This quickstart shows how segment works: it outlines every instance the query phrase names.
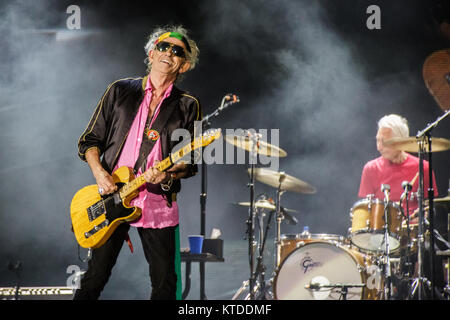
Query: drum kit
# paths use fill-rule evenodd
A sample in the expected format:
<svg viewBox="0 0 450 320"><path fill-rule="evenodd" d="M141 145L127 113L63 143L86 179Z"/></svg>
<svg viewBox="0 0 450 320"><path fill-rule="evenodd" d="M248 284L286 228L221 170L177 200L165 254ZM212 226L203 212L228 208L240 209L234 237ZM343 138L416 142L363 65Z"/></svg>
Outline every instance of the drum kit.
<svg viewBox="0 0 450 320"><path fill-rule="evenodd" d="M250 202L238 202L239 206L248 207L247 232L250 276L237 291L232 299L260 300L392 300L399 297L393 294L398 291L392 280L393 276L409 279L409 295L400 299L409 299L428 282L422 273L413 272L416 265L410 257L419 252L419 270L421 262L420 251L424 241L424 230L420 224L425 222L424 212L420 213L419 223L410 223L409 215L405 215L401 205L389 199L390 186L386 185L381 186L385 199L375 199L372 195L356 202L350 210L350 227L347 236L331 234L311 234L306 226L301 234L282 234L282 221L294 225L299 223L293 215L297 210L284 208L281 204L281 196L286 192L305 194L314 194L317 190L313 186L282 171L275 171L264 168L255 168L253 163L248 170L250 181ZM261 141L257 134L246 131L243 137L231 135L224 137L227 142L249 151L252 157L261 154L282 157L288 155L284 150ZM263 260L268 230L273 222L276 226L274 253L273 273L269 280L265 279L266 266ZM396 149L412 152L418 152L416 139L408 138L389 141ZM264 194L255 197L254 192L255 180L276 189L275 201ZM450 150L450 139L433 139L432 145L433 151ZM413 181L404 186L407 203ZM255 219L258 223L258 240L255 236ZM414 178L423 179L423 173ZM443 292L448 292L448 284Z"/></svg>

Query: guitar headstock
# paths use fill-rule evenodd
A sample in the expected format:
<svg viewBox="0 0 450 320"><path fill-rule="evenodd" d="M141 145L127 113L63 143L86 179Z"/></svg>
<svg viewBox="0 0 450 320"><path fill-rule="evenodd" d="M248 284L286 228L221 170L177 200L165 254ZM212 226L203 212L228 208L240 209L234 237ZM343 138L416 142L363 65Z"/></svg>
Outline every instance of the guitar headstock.
<svg viewBox="0 0 450 320"><path fill-rule="evenodd" d="M203 133L201 137L195 138L193 144L195 149L197 148L206 146L210 144L215 140L221 137L221 129L209 129Z"/></svg>

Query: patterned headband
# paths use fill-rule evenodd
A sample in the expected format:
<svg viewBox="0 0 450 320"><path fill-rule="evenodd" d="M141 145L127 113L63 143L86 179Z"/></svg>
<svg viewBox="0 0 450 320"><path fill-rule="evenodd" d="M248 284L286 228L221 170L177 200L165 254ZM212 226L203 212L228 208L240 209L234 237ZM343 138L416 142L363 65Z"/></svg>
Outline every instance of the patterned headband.
<svg viewBox="0 0 450 320"><path fill-rule="evenodd" d="M191 52L191 49L189 44L186 38L181 34L177 32L168 32L163 34L155 41L155 45L159 42L167 38L172 37L176 38L180 40L185 44L186 48L189 53Z"/></svg>

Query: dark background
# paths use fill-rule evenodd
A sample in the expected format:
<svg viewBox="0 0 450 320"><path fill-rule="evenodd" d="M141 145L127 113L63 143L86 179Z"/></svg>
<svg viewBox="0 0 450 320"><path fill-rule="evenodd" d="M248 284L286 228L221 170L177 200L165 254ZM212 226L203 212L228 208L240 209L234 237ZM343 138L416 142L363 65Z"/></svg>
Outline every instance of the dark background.
<svg viewBox="0 0 450 320"><path fill-rule="evenodd" d="M229 92L239 95L241 102L226 109L211 125L224 129L279 129L279 144L289 155L271 163L287 173L313 185L318 191L313 195L284 193L281 205L299 211L297 226L283 225L282 233L299 233L306 224L312 232L345 235L350 224L349 211L357 199L361 170L366 161L378 156L375 144L376 121L386 114L396 113L408 118L412 136L444 113L425 87L421 72L426 57L437 50L448 48L449 42L445 29L450 13L448 1L367 1L357 0L335 1L185 1L181 2L131 1L1 1L0 10L0 178L3 182L0 187L0 287L16 285L17 278L8 268L8 263L22 262L22 286L66 286L68 265L86 266L78 258L77 245L70 230L69 210L71 198L78 189L94 182L88 166L78 159L76 144L98 101L109 83L120 78L145 75L144 48L148 34L156 27L167 24L183 24L201 49L199 65L186 76L180 87L200 97L204 114L209 114L218 107L223 96ZM207 288L210 299L228 299L248 276L245 234L248 209L234 204L249 199L247 164L217 164L208 166L208 189L206 231L208 236L213 227L221 229L225 245L225 263L207 265ZM146 299L149 295L147 268L135 231L131 235L136 251L133 255L124 247L110 282L105 289L103 299ZM183 182L183 191L179 194L181 245L187 247L187 235L200 233L200 174ZM449 151L432 154L439 195L446 197L450 178ZM81 30L68 30L66 9L71 3L81 7ZM366 8L374 3L381 8L381 30L368 30ZM450 126L447 118L432 132L435 137L450 138ZM273 188L257 182L256 192L276 196ZM268 234L272 243L275 225ZM198 279L194 265L193 282Z"/></svg>

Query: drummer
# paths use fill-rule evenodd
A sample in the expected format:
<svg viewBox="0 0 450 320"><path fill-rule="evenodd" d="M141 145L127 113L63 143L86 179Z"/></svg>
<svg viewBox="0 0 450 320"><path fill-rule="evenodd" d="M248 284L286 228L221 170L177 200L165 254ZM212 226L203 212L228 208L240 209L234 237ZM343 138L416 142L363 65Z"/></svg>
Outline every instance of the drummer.
<svg viewBox="0 0 450 320"><path fill-rule="evenodd" d="M360 186L358 195L361 199L373 194L376 199L383 200L385 196L381 188L382 184L390 185L389 200L399 202L403 191L402 184L405 180L412 184L412 189L409 194L413 194L413 199L410 198L401 202L403 209L406 215L406 204L408 204L409 214L411 218L411 223L417 222L418 203L417 198L417 192L419 184L419 158L404 151L398 150L386 145L384 142L392 138L409 138L409 129L407 120L402 116L394 114L383 116L378 122L378 130L376 136L376 143L377 149L381 156L369 161L365 164L362 172ZM424 161L424 197L427 198L429 185L429 165L427 161ZM433 181L434 195L438 197L438 192L433 171Z"/></svg>

